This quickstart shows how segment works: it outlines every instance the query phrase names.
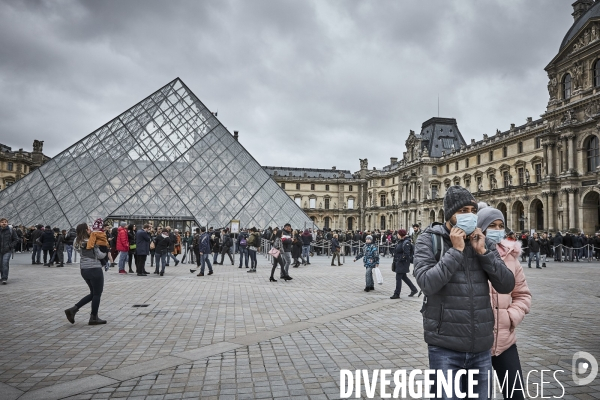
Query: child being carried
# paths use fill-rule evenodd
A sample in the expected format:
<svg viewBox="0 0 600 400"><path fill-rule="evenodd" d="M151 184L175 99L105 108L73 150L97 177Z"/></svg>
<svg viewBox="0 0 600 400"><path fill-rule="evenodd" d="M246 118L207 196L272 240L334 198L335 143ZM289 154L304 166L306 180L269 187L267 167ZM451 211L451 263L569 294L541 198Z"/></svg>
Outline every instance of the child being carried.
<svg viewBox="0 0 600 400"><path fill-rule="evenodd" d="M102 218L97 218L92 227L92 231L86 247L88 250L93 249L96 244L100 251L107 254L107 256L100 260L102 267L107 271L109 267L109 263L108 252L109 246L107 237L104 231L104 226Z"/></svg>

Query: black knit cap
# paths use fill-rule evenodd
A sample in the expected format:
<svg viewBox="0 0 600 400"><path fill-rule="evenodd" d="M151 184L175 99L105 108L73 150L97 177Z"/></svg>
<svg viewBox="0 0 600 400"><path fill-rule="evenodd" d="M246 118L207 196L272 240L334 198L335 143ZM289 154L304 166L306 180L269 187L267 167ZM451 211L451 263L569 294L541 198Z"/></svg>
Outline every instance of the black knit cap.
<svg viewBox="0 0 600 400"><path fill-rule="evenodd" d="M448 188L448 189L444 197L444 213L445 221L449 221L456 212L462 208L466 206L473 206L477 211L478 207L478 204L473 195L466 189L460 186L456 185Z"/></svg>

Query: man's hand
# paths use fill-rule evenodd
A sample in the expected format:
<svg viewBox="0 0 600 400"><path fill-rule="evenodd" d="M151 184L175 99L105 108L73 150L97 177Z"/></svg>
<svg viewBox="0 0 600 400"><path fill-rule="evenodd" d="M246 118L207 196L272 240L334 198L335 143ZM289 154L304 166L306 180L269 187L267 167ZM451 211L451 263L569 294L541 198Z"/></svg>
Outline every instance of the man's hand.
<svg viewBox="0 0 600 400"><path fill-rule="evenodd" d="M465 240L466 236L465 232L461 229L457 227L453 227L450 232L450 238L452 243L452 247L462 252L464 250L465 244Z"/></svg>
<svg viewBox="0 0 600 400"><path fill-rule="evenodd" d="M480 228L476 228L472 234L470 236L471 244L475 251L479 254L483 254L486 252L485 245L485 237L482 232Z"/></svg>

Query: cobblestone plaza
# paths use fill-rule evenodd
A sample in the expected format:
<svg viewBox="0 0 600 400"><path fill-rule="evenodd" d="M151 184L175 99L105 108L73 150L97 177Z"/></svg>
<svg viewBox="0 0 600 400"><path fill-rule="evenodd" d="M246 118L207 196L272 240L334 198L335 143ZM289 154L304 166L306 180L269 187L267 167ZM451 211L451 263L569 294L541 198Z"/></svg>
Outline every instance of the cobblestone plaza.
<svg viewBox="0 0 600 400"><path fill-rule="evenodd" d="M187 264L168 268L164 278L120 276L113 269L105 275L106 281L99 315L109 321L105 326L87 326L88 305L81 310L72 326L62 312L87 291L76 264L57 270L28 265L29 255L16 255L12 263L9 285L1 287L3 345L0 351L0 399L100 399L111 398L166 399L192 398L247 399L261 398L334 399L340 397L340 369L426 369L428 363L422 328L421 299L407 297L404 291L400 300L389 300L394 287L390 257L382 260L384 284L371 293L364 293L364 268L347 257L344 267L330 267L327 257L314 257L312 265L293 270L294 281L268 283L269 266L266 259L260 255L257 274L248 274L234 266L216 266L215 275L200 278L190 274ZM598 378L588 386L574 386L571 377L571 358L576 351L587 351L600 360L600 342L597 334L600 318L597 312L600 301L597 284L600 274L599 263L550 263L542 270L524 268L533 296L532 310L518 329L518 343L524 374L532 370L565 370L556 374L565 390L564 399L600 399L600 384ZM546 373L543 396L561 396L562 388ZM531 399L540 381L539 375L534 372L529 384Z"/></svg>

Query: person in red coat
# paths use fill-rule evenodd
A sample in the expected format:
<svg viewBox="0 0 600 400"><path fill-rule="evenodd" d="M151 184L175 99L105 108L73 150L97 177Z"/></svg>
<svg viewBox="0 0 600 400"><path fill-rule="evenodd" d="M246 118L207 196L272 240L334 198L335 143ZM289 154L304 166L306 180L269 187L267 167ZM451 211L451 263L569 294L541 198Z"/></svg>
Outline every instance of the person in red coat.
<svg viewBox="0 0 600 400"><path fill-rule="evenodd" d="M116 248L120 255L119 262L119 274L128 274L125 270L125 265L127 264L129 251L129 244L127 228L127 222L121 222L118 232L116 243Z"/></svg>

